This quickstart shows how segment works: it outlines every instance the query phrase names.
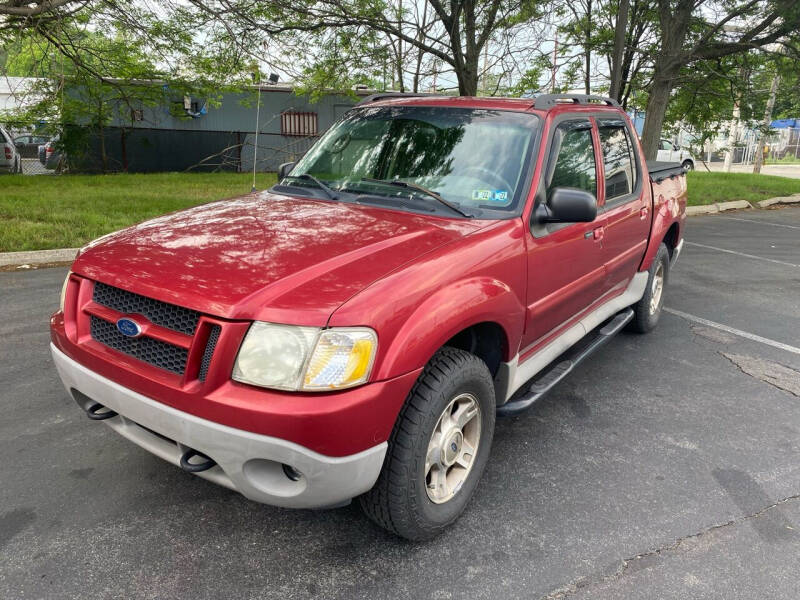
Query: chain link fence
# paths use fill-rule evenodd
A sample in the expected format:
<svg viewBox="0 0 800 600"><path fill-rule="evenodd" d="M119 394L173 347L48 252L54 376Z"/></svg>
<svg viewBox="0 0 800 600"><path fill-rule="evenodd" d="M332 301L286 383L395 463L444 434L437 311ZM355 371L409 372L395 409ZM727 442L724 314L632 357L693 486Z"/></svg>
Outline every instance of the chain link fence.
<svg viewBox="0 0 800 600"><path fill-rule="evenodd" d="M800 128L781 128L774 131L767 136L764 147L764 165L800 165ZM733 149L732 163L742 165L752 165L755 161L759 140L758 135L750 135L745 142L738 145ZM717 155L719 160L724 160L724 151L712 155L712 162Z"/></svg>

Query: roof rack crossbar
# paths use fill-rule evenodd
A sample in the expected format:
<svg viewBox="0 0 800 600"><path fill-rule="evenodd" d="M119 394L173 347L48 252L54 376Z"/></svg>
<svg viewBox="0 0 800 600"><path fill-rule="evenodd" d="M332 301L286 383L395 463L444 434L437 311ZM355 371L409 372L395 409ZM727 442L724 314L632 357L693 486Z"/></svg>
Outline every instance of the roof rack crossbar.
<svg viewBox="0 0 800 600"><path fill-rule="evenodd" d="M444 97L440 94L422 93L387 92L380 92L368 96L361 100L356 106L392 98L404 98L427 97Z"/></svg>
<svg viewBox="0 0 800 600"><path fill-rule="evenodd" d="M610 106L619 107L618 102L612 98L595 95L577 94L546 94L535 97L534 109L548 109L560 104L571 103L585 105L596 104L601 103Z"/></svg>

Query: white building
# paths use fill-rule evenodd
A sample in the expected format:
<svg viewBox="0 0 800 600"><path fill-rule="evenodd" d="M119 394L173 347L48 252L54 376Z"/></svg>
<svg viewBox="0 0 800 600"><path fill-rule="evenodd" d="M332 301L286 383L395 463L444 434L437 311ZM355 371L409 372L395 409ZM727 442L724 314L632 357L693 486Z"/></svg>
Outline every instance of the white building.
<svg viewBox="0 0 800 600"><path fill-rule="evenodd" d="M11 77L0 74L0 115L23 107L28 104L32 103L34 99L31 91L37 79L36 78L16 77Z"/></svg>

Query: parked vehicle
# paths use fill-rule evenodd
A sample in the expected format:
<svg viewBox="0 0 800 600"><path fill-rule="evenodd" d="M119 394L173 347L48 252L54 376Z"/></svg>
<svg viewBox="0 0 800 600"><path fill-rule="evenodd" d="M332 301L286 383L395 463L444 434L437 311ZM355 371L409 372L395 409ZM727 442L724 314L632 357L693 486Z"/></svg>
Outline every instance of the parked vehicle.
<svg viewBox="0 0 800 600"><path fill-rule="evenodd" d="M22 173L22 165L21 158L15 146L11 136L6 130L0 127L0 173L9 173L13 174Z"/></svg>
<svg viewBox="0 0 800 600"><path fill-rule="evenodd" d="M63 155L58 146L59 137L56 137L51 139L44 144L38 147L38 156L39 162L49 170L54 170L62 168L63 160Z"/></svg>
<svg viewBox="0 0 800 600"><path fill-rule="evenodd" d="M680 163L686 171L694 170L696 163L696 159L689 152L689 151L674 144L668 140L662 139L661 138L657 155L657 161L668 162L676 162Z"/></svg>
<svg viewBox="0 0 800 600"><path fill-rule="evenodd" d="M546 96L522 99L382 96L366 99L329 130L298 163L281 166L280 182L268 191L186 210L106 236L82 248L64 284L60 310L51 317L52 355L65 388L88 415L161 458L256 501L286 507L331 507L358 497L364 510L379 525L409 539L428 539L456 520L473 494L489 457L496 415L514 415L530 407L579 363L625 326L646 333L658 324L670 270L681 252L687 185L681 164L654 164L649 171L630 120L614 101L584 96Z"/></svg>
<svg viewBox="0 0 800 600"><path fill-rule="evenodd" d="M22 158L38 158L38 147L48 141L48 137L37 135L26 134L15 137L14 143L19 153Z"/></svg>

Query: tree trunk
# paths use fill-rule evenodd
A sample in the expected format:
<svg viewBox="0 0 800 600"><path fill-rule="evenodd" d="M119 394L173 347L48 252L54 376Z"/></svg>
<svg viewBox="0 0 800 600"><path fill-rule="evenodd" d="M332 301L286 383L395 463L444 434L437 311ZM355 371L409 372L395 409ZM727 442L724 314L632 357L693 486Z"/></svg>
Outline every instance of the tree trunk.
<svg viewBox="0 0 800 600"><path fill-rule="evenodd" d="M656 160L663 123L674 79L662 77L653 81L648 99L642 137L642 145L646 160Z"/></svg>
<svg viewBox="0 0 800 600"><path fill-rule="evenodd" d="M477 74L478 68L476 60L473 65L466 64L456 73L457 75L459 88L459 95L464 96L477 96L478 88L478 79Z"/></svg>
<svg viewBox="0 0 800 600"><path fill-rule="evenodd" d="M397 73L399 84L399 91L404 94L405 91L404 81L403 54L403 42L402 37L398 37L397 56ZM402 33L402 24L403 22L402 17L403 5L402 0L398 0L398 15L397 24L398 28Z"/></svg>
<svg viewBox="0 0 800 600"><path fill-rule="evenodd" d="M421 66L424 53L421 48L417 47L416 61L413 79L413 92L416 93L419 91L419 86ZM417 39L421 45L424 38L424 34L427 26L427 11L428 3L425 1L423 8L422 24L418 26Z"/></svg>
<svg viewBox="0 0 800 600"><path fill-rule="evenodd" d="M104 128L102 124L100 124L98 129L99 133L100 148L101 158L101 167L103 174L107 173L108 169L108 158L107 154L105 141Z"/></svg>
<svg viewBox="0 0 800 600"><path fill-rule="evenodd" d="M591 19L592 11L592 0L587 0L587 2L585 36L584 46L585 58L585 78L584 82L585 86L585 92L587 95L591 94L591 45L592 23Z"/></svg>
<svg viewBox="0 0 800 600"><path fill-rule="evenodd" d="M121 149L123 168L124 172L128 173L128 164L127 149L126 134L126 130L123 128L121 131Z"/></svg>
<svg viewBox="0 0 800 600"><path fill-rule="evenodd" d="M463 54L463 59L460 65L456 66L456 74L458 79L459 89L460 96L478 96L478 81L480 53L481 48L478 48L476 44L468 42L466 50Z"/></svg>
<svg viewBox="0 0 800 600"><path fill-rule="evenodd" d="M762 130L757 147L754 163L753 174L759 174L763 163L765 140L772 118L772 114L780 81L780 76L777 72L773 77L770 90L770 95L766 107L762 126Z"/></svg>
<svg viewBox="0 0 800 600"><path fill-rule="evenodd" d="M610 88L609 93L610 97L621 102L623 59L623 55L625 48L625 42L627 31L630 0L620 0L619 4L617 20L615 26L614 46L612 56Z"/></svg>

